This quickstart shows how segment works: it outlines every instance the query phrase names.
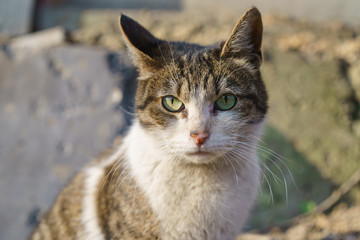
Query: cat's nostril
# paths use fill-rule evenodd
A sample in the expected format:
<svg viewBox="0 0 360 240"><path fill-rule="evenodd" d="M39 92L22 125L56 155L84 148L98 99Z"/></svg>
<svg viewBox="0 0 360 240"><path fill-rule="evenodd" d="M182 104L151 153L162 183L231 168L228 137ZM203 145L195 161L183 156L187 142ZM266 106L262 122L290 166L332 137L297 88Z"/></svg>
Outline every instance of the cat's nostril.
<svg viewBox="0 0 360 240"><path fill-rule="evenodd" d="M203 145L208 138L209 137L209 133L205 132L199 133L195 132L191 132L190 135L194 140L197 145L199 146Z"/></svg>

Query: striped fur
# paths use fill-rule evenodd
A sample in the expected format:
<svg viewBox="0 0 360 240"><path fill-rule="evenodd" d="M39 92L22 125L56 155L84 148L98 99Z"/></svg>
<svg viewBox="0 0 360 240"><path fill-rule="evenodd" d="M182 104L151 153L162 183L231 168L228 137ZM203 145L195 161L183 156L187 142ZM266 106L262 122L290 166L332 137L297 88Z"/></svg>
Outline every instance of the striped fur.
<svg viewBox="0 0 360 240"><path fill-rule="evenodd" d="M257 193L260 170L256 153L256 144L261 134L267 109L267 94L260 75L262 26L260 12L255 7L244 14L225 43L207 47L181 42L168 42L156 38L135 21L123 15L120 24L135 63L139 70L138 88L136 95L136 118L123 142L94 161L75 177L59 196L50 211L40 222L30 239L85 239L89 240L116 239L193 239L226 240L234 239L240 232ZM237 100L235 105L227 111L222 111L215 107L215 101L224 94L233 94ZM177 112L167 111L161 101L164 96L174 96L185 105ZM207 136L200 144L193 139L193 135Z"/></svg>
<svg viewBox="0 0 360 240"><path fill-rule="evenodd" d="M41 221L31 237L31 239L36 240L40 239L45 240L59 239L63 240L72 239L100 240L105 239L158 239L158 221L152 212L143 193L136 186L123 162L124 154L123 148L116 148L105 153L78 174L59 196L51 209Z"/></svg>

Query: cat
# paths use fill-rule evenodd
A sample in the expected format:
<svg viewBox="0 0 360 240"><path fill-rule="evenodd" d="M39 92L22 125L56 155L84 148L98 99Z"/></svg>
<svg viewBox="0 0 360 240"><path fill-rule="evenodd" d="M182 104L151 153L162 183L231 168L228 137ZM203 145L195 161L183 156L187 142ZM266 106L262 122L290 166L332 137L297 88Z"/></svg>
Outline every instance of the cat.
<svg viewBox="0 0 360 240"><path fill-rule="evenodd" d="M259 184L260 171L256 150L256 146L264 126L267 109L267 93L259 70L262 60L261 46L263 29L261 15L257 8L251 8L242 16L225 42L206 47L184 42L170 42L158 39L138 23L125 15L120 16L120 26L126 43L139 73L137 90L135 100L135 119L123 141L93 161L70 182L58 197L53 206L40 222L30 239L166 239L226 240L235 239L240 232L256 197Z"/></svg>

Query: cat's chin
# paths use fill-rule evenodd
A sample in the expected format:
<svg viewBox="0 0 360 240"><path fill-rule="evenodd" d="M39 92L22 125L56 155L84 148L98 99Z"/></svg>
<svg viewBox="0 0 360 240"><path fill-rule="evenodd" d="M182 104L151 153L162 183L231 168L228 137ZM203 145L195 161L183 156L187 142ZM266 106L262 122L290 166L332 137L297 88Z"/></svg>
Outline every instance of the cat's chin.
<svg viewBox="0 0 360 240"><path fill-rule="evenodd" d="M215 154L210 152L200 151L196 151L198 152L189 152L184 154L185 158L186 161L195 164L208 164L213 162L219 157Z"/></svg>

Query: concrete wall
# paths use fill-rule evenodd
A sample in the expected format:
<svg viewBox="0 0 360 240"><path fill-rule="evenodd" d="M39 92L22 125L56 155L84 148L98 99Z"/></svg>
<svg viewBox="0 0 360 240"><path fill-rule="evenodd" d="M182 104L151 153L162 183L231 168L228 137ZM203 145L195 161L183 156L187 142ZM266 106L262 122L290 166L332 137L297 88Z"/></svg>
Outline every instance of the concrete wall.
<svg viewBox="0 0 360 240"><path fill-rule="evenodd" d="M32 24L33 9L35 0L0 0L0 33L2 34L11 35L22 34L27 32L31 30Z"/></svg>
<svg viewBox="0 0 360 240"><path fill-rule="evenodd" d="M182 0L100 0L102 1L96 0L71 0L73 1L68 1L75 5L88 7L93 8L145 8L154 9L152 8L161 9L180 9Z"/></svg>

